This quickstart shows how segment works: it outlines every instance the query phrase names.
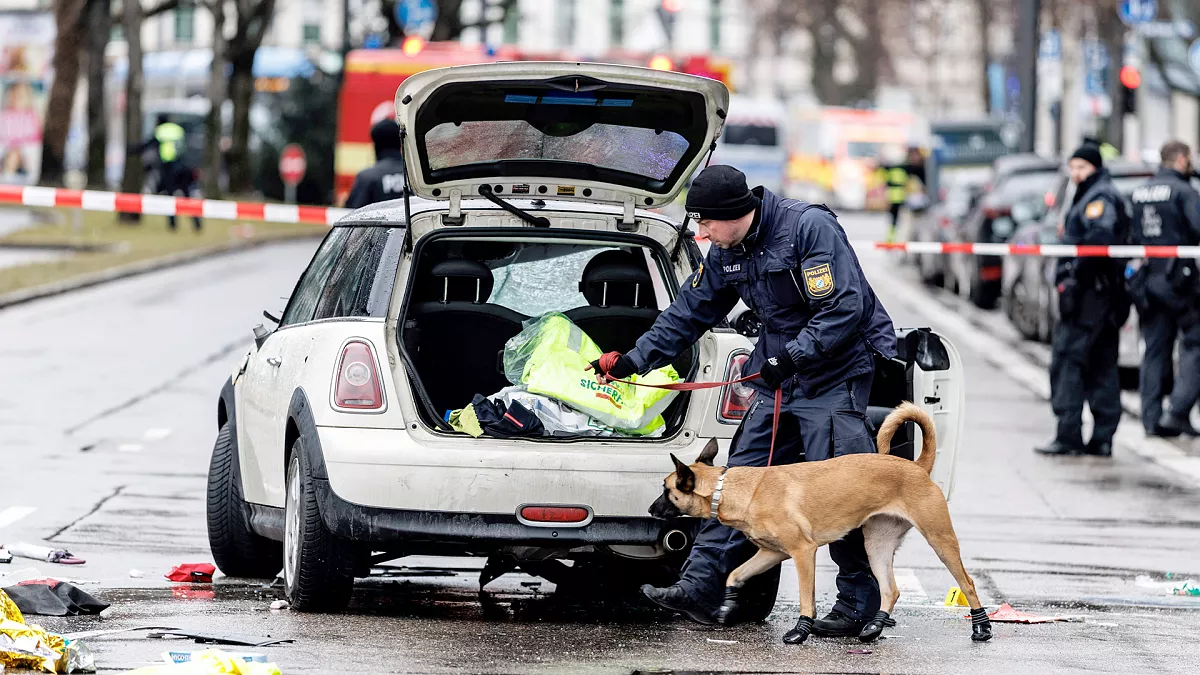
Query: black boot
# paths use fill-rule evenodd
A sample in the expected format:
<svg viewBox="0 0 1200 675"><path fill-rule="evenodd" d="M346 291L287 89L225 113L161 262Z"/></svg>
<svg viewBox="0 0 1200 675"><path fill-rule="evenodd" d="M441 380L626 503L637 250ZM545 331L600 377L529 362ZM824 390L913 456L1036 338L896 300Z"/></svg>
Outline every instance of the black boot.
<svg viewBox="0 0 1200 675"><path fill-rule="evenodd" d="M716 613L693 599L680 585L676 584L663 588L657 588L645 583L640 589L643 595L656 604L666 609L684 614L694 621L706 625L712 625L716 623Z"/></svg>
<svg viewBox="0 0 1200 675"><path fill-rule="evenodd" d="M814 620L810 617L801 615L798 619L796 626L785 634L782 639L784 643L793 645L802 644L813 632Z"/></svg>
<svg viewBox="0 0 1200 675"><path fill-rule="evenodd" d="M1055 440L1047 445L1035 448L1035 452L1046 455L1068 456L1082 454L1084 448Z"/></svg>
<svg viewBox="0 0 1200 675"><path fill-rule="evenodd" d="M854 619L837 610L833 610L824 617L814 622L812 633L819 637L852 637L860 635L866 622Z"/></svg>
<svg viewBox="0 0 1200 675"><path fill-rule="evenodd" d="M894 627L896 624L895 620L890 617L889 613L881 610L869 621L864 625L858 637L861 642L867 643L872 642L878 638L882 634L884 627Z"/></svg>
<svg viewBox="0 0 1200 675"><path fill-rule="evenodd" d="M992 631L990 618L988 617L985 609L981 607L976 609L971 609L970 612L972 619L972 641L981 642L989 640L992 636Z"/></svg>
<svg viewBox="0 0 1200 675"><path fill-rule="evenodd" d="M1109 441L1098 442L1093 440L1088 443L1084 453L1090 456L1111 457L1112 453L1112 443Z"/></svg>
<svg viewBox="0 0 1200 675"><path fill-rule="evenodd" d="M1156 435L1170 438L1177 437L1182 434L1194 437L1198 435L1197 430L1192 426L1187 418L1174 415L1173 413L1167 412L1162 417L1159 423L1155 424L1155 431Z"/></svg>

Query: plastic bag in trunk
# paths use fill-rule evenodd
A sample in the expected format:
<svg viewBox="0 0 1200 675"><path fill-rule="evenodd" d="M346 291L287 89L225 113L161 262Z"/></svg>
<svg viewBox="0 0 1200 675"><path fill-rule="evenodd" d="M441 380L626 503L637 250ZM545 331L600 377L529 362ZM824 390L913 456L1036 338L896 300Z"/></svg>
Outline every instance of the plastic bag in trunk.
<svg viewBox="0 0 1200 675"><path fill-rule="evenodd" d="M600 384L593 373L586 370L591 361L599 358L602 352L595 343L563 314L552 312L526 322L522 331L507 342L503 358L506 377L515 385L523 385L530 392L550 397L590 416L604 425L631 435L649 435L665 426L661 414L674 398L677 392L633 386L616 382ZM680 379L673 366L666 366L642 376L632 376L629 381L661 384L675 382Z"/></svg>

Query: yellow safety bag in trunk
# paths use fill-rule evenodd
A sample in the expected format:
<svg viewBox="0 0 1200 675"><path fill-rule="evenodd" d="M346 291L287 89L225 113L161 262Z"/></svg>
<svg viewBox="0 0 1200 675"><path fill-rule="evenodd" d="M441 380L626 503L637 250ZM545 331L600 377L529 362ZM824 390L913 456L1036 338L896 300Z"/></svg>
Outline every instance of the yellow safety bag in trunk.
<svg viewBox="0 0 1200 675"><path fill-rule="evenodd" d="M615 429L634 435L650 434L664 425L661 414L678 392L627 385L615 382L600 384L593 373L585 370L591 361L598 359L602 353L598 346L563 314L552 312L526 322L522 331L507 342L504 353L505 374L511 383L523 386L530 392L557 399ZM641 376L634 375L629 381L659 384L677 382L680 378L673 367L667 366Z"/></svg>

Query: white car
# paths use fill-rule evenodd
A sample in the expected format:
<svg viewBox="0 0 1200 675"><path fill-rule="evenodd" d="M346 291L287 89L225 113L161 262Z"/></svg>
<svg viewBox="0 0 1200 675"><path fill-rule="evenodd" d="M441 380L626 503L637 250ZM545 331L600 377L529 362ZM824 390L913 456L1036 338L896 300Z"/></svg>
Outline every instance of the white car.
<svg viewBox="0 0 1200 675"><path fill-rule="evenodd" d="M395 98L413 197L356 210L333 227L303 273L275 330L256 328L254 343L221 392L208 493L208 532L215 562L227 576L274 577L282 566L287 598L297 610L337 609L349 603L354 578L368 576L371 564L414 554L466 554L490 557L482 582L515 567L556 581L575 571L635 584L675 575L699 522L694 519L656 521L647 513L672 466L668 453L689 461L715 436L726 452L752 392L739 386L680 394L663 414L667 426L659 438L594 437L474 438L447 425L446 413L509 386L499 360L506 343L529 318L561 310L605 350L628 350L668 304L699 262L699 250L689 236L680 241L679 224L646 209L671 202L721 130L728 91L714 80L640 68L576 63L498 63L427 71L405 80ZM962 363L953 347L928 330L902 331L903 357L880 369L871 401L876 422L901 400L914 400L935 415L941 441L935 478L949 495L963 409ZM729 327L716 327L673 364L687 380L720 381L737 376L753 344ZM765 617L775 599L772 587L754 612ZM911 429L893 449L911 454Z"/></svg>

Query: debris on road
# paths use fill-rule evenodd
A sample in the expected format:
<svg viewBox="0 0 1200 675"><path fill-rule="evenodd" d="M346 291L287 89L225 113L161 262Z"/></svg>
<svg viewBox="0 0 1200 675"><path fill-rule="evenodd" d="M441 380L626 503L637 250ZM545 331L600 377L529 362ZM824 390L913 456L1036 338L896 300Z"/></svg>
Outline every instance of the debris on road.
<svg viewBox="0 0 1200 675"><path fill-rule="evenodd" d="M869 649L849 649L846 654L851 654L862 655L871 654L874 652Z"/></svg>
<svg viewBox="0 0 1200 675"><path fill-rule="evenodd" d="M181 638L192 639L201 644L212 644L242 646L260 647L288 643L294 643L295 639L275 638L268 636L240 635L207 633L178 630L173 630L147 634L149 638L168 639L177 639Z"/></svg>
<svg viewBox="0 0 1200 675"><path fill-rule="evenodd" d="M208 650L196 654L190 661L149 666L130 671L126 675L282 675L280 669L273 663L265 663L243 660L239 655L229 654L219 650Z"/></svg>
<svg viewBox="0 0 1200 675"><path fill-rule="evenodd" d="M285 610L290 608L290 603L285 600L277 600L272 602L270 606L270 610Z"/></svg>
<svg viewBox="0 0 1200 675"><path fill-rule="evenodd" d="M214 650L206 650L204 651L168 651L163 653L164 661L169 664L186 663L198 661L201 655ZM268 663L267 658L265 654L244 653L228 653L227 655L233 659L243 661L249 663Z"/></svg>
<svg viewBox="0 0 1200 675"><path fill-rule="evenodd" d="M1157 581L1146 575L1138 575L1135 580L1135 585L1142 588L1158 591L1166 595L1193 597L1200 597L1200 583L1190 578L1185 580L1173 579L1169 573L1166 581Z"/></svg>
<svg viewBox="0 0 1200 675"><path fill-rule="evenodd" d="M1072 621L1072 617L1062 616L1048 616L1038 615L1014 609L1009 603L1003 603L998 609L992 612L987 615L992 621L1003 622L1033 624L1056 622L1063 622ZM969 614L964 618L970 618Z"/></svg>
<svg viewBox="0 0 1200 675"><path fill-rule="evenodd" d="M20 542L6 545L9 552L14 556L59 564L83 564L87 561L78 558L65 549L57 549Z"/></svg>
<svg viewBox="0 0 1200 675"><path fill-rule="evenodd" d="M61 636L47 631L38 625L26 624L23 614L17 605L4 591L0 589L0 672L6 667L40 670L52 673L78 673L95 671L94 657L86 645L76 640L68 640Z"/></svg>
<svg viewBox="0 0 1200 675"><path fill-rule="evenodd" d="M726 640L710 638L707 638L707 642L711 644L738 644L738 640Z"/></svg>
<svg viewBox="0 0 1200 675"><path fill-rule="evenodd" d="M207 563L184 563L175 566L165 576L169 581L184 582L211 583L213 575L216 571L215 565Z"/></svg>
<svg viewBox="0 0 1200 675"><path fill-rule="evenodd" d="M169 631L178 630L176 627L153 625L145 625L128 628L112 629L101 629L62 634L66 640L76 640L86 638L91 638L147 630Z"/></svg>
<svg viewBox="0 0 1200 675"><path fill-rule="evenodd" d="M73 584L54 579L44 578L24 581L3 589L20 610L26 614L48 616L70 616L99 614L111 605L98 600Z"/></svg>
<svg viewBox="0 0 1200 675"><path fill-rule="evenodd" d="M13 556L7 549L0 545L0 564L7 564L12 562Z"/></svg>
<svg viewBox="0 0 1200 675"><path fill-rule="evenodd" d="M139 570L135 569L131 569L129 572L129 576L132 578L143 578L145 575L145 573Z"/></svg>

